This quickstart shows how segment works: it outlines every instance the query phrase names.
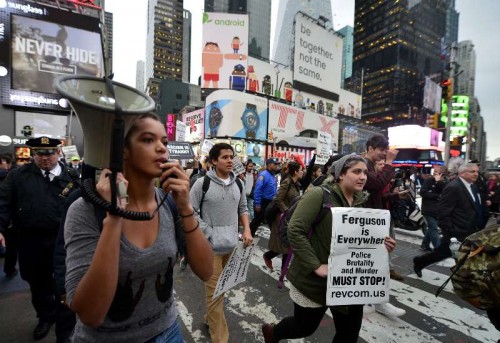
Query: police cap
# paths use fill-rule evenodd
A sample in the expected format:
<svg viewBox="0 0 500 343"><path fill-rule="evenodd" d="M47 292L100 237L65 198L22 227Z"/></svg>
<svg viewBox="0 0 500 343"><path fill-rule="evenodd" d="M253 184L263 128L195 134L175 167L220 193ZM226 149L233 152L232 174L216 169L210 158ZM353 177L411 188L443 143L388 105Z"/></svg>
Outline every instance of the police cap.
<svg viewBox="0 0 500 343"><path fill-rule="evenodd" d="M47 154L52 154L56 153L61 142L60 140L44 136L41 137L29 139L26 143L35 153L40 155Z"/></svg>

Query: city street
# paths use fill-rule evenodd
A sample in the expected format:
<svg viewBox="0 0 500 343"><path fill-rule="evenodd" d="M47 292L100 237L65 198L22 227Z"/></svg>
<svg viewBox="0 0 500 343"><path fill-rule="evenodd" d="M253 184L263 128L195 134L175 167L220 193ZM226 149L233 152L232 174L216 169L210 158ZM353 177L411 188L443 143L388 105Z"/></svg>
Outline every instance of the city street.
<svg viewBox="0 0 500 343"><path fill-rule="evenodd" d="M452 343L496 343L500 335L486 317L484 313L473 308L453 294L450 282L438 299L434 295L437 289L450 274L449 268L453 264L452 260L446 260L423 271L423 278L419 278L413 273L411 261L413 257L423 252L419 250L421 239L418 233L397 230L398 246L392 259L395 269L406 276L403 282L391 281L391 303L406 310L407 314L400 318L388 318L377 313L371 307L366 307L359 342L402 343L431 343L435 342ZM274 271L269 271L264 265L262 254L266 251L269 234L267 227L261 227L257 233L261 238L258 248L252 259L248 274L247 282L227 293L225 311L230 330L230 342L244 343L263 342L260 327L263 322L277 322L282 318L292 313L293 307L286 288L280 290L276 287L280 262L279 258L273 260ZM29 301L29 291L26 284L18 276L12 280L6 280L2 273L0 280L0 340L5 343L16 342L30 342L32 331L36 323L34 312ZM177 265L175 272L175 287L183 334L188 343L209 342L208 332L203 323L204 307L204 292L202 282L195 278L189 268L182 272ZM333 322L328 312L316 333L312 337L301 340L291 340L288 342L330 342L334 331ZM50 335L40 342L54 342L54 328Z"/></svg>

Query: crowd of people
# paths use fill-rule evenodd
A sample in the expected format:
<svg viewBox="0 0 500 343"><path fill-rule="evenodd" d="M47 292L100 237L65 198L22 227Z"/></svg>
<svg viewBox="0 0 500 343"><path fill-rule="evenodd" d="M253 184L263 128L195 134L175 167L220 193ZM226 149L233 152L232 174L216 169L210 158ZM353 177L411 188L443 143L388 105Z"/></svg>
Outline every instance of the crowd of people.
<svg viewBox="0 0 500 343"><path fill-rule="evenodd" d="M307 167L299 160L285 163L274 157L267 158L264 170L258 171L250 159L245 164L245 171L238 175L233 172L234 149L227 143L216 143L202 165L198 159L186 168L169 159L165 129L154 114L145 114L137 117L125 138L123 171L114 176L110 170L103 169L95 186L96 196L104 202L112 203L113 181L126 186L128 197L126 201L118 200L117 207L123 211L149 213L149 221L136 221L124 218L118 211L99 209L83 193L81 180L88 177L78 157L71 158L68 165L60 161L60 141L45 137L28 140L32 153L32 162L14 169L10 156L0 155L0 247L6 245L4 271L7 278L15 277L17 257L21 276L30 286L33 306L39 319L32 336L36 341L45 337L55 322L57 342L182 342L173 292L173 268L180 260L182 271L188 266L205 285L205 323L213 343L232 342L224 313L224 294L213 297L220 276L238 242L249 248L262 224L267 223L270 229L268 249L262 257L266 267L273 270L275 258L281 255L282 272L276 287L283 288L286 274L294 313L276 323L263 323L262 332L266 343L311 336L316 330L328 308L335 322L334 342L357 342L362 323L363 305L327 306L325 297L332 235L332 213L319 217L324 200L324 190L328 190L333 207L387 209L391 211L390 231L382 243L390 254L396 247L395 226L414 210L417 189L422 197L422 211L428 228L420 246L426 253L413 259L415 273L422 277L422 270L431 264L451 256L449 246L452 236L461 241L486 225L490 212L498 216L500 199L500 181L494 174L487 180L480 178L478 163L460 163L455 168L437 167L427 176L395 170L392 164L399 151L390 149L385 136L375 135L368 140L364 155L346 154L332 156L325 165L316 165L314 156ZM282 215L298 200L288 227L288 237L291 248L283 245L279 231ZM374 305L374 310L389 317L406 315L406 311L387 302ZM389 256L390 277L398 281L405 278L392 267ZM487 312L498 329L498 309ZM408 210L403 214L398 210L402 202ZM293 247L293 256L288 269L289 255Z"/></svg>

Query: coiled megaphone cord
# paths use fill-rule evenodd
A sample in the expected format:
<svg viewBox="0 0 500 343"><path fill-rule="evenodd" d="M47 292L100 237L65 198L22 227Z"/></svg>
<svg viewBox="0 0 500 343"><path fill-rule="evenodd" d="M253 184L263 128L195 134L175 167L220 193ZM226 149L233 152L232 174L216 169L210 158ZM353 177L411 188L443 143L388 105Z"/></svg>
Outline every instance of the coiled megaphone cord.
<svg viewBox="0 0 500 343"><path fill-rule="evenodd" d="M129 211L122 209L118 207L114 207L111 203L105 200L98 194L96 189L94 185L94 181L90 178L83 180L82 185L82 194L84 199L88 201L94 205L114 215L120 216L120 217L134 221L147 221L153 219L167 198L167 194L165 194L163 198L151 215L149 212L139 212Z"/></svg>

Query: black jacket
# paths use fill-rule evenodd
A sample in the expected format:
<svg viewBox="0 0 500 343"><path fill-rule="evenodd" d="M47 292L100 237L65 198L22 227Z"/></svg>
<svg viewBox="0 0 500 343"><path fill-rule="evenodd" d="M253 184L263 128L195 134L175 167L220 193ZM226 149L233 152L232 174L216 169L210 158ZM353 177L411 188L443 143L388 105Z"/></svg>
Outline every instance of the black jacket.
<svg viewBox="0 0 500 343"><path fill-rule="evenodd" d="M443 190L439 201L438 212L438 222L444 236L449 238L456 237L459 241L463 241L467 236L477 231L479 227L477 220L477 212L474 200L464 184L459 177L448 183Z"/></svg>
<svg viewBox="0 0 500 343"><path fill-rule="evenodd" d="M0 230L5 230L10 220L13 222L13 226L19 230L21 234L38 235L42 237L56 237L60 224L60 219L67 196L75 189L79 188L78 175L63 164L59 163L62 169L61 174L54 178L52 182L47 182L44 178L39 168L34 163L30 163L19 168L12 170L8 175L0 187Z"/></svg>
<svg viewBox="0 0 500 343"><path fill-rule="evenodd" d="M441 194L446 183L443 179L438 182L436 182L435 178L432 176L424 180L423 184L420 191L420 194L422 198L422 214L430 216L437 218L439 213L438 208L438 204L439 198Z"/></svg>

